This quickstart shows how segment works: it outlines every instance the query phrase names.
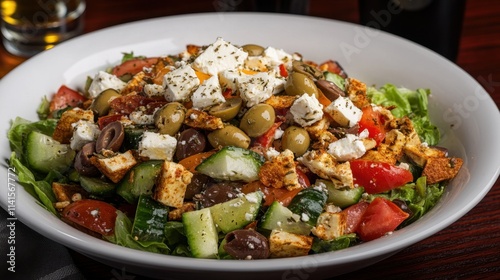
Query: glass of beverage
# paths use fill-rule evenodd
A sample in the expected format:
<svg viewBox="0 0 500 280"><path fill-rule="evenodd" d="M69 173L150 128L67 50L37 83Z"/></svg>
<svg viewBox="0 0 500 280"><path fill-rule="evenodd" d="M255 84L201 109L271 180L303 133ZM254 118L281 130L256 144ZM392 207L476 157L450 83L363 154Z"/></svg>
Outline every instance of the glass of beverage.
<svg viewBox="0 0 500 280"><path fill-rule="evenodd" d="M7 51L15 55L27 57L34 55L44 50L50 49L59 43L82 33L83 29L83 16L86 6L85 0L0 0L1 8L1 31L3 43Z"/></svg>

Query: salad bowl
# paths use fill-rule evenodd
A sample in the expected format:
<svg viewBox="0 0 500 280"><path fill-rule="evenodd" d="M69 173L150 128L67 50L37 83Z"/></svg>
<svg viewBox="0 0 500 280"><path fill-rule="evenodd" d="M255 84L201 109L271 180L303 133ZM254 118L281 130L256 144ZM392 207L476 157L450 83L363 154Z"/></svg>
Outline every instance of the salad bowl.
<svg viewBox="0 0 500 280"><path fill-rule="evenodd" d="M447 147L451 155L464 159L464 165L456 178L451 181L442 198L432 210L416 222L387 236L339 251L293 258L244 261L195 259L148 253L121 247L88 235L66 224L40 206L39 202L20 185L15 183L15 208L9 208L7 191L0 192L0 205L7 210L14 210L16 217L35 231L65 246L106 264L150 277L178 279L184 278L253 279L260 277L267 279L299 279L305 275L309 278L325 278L349 272L375 263L443 229L467 213L486 195L499 174L500 154L496 142L500 137L500 131L491 129L490 123L500 123L500 114L488 94L476 81L460 68L433 52L408 41L383 32L343 22L295 15L282 15L254 13L211 13L205 14L174 16L131 23L105 29L78 37L34 57L11 72L0 83L0 101L2 105L0 130L6 133L12 120L18 116L30 120L37 120L36 110L43 97L53 94L62 83L73 88L82 88L87 77L118 63L124 53L131 52L138 55L151 56L176 54L184 50L187 44L207 45L219 37L239 45L250 43L281 48L291 53L298 52L309 60L320 62L331 59L339 61L349 75L371 85L381 86L388 83L412 89L421 88L431 89L429 108L431 120L441 131L441 146ZM7 159L11 156L8 140L5 136L2 140L2 158ZM9 181L12 170L6 170L0 175L5 182ZM291 36L283 30L283 25L290 29L299 36Z"/></svg>

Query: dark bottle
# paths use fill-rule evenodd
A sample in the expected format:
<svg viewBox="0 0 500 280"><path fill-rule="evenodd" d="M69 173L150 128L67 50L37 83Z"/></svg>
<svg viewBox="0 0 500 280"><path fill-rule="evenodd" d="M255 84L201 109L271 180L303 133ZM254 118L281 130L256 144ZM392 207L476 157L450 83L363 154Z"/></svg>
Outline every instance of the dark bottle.
<svg viewBox="0 0 500 280"><path fill-rule="evenodd" d="M456 60L458 53L458 48L460 41L461 32L466 0L359 0L359 5L360 23L364 25L380 29L416 42L437 52L452 61Z"/></svg>

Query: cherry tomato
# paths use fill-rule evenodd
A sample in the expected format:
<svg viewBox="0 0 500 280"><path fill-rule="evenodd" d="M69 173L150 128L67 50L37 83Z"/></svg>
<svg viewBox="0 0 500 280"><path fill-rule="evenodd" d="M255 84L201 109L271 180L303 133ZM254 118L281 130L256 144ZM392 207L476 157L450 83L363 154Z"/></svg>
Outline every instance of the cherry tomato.
<svg viewBox="0 0 500 280"><path fill-rule="evenodd" d="M386 163L366 160L352 160L350 164L355 184L359 185L364 187L366 192L370 194L378 193L386 191L405 185L405 184L413 181L413 175L409 170Z"/></svg>
<svg viewBox="0 0 500 280"><path fill-rule="evenodd" d="M383 116L378 112L373 110L372 106L369 105L362 108L362 116L359 122L359 132L361 132L366 129L367 129L369 133L369 137L375 140L378 146L384 139L386 134L385 129L385 122Z"/></svg>
<svg viewBox="0 0 500 280"><path fill-rule="evenodd" d="M49 105L49 111L52 112L65 108L69 106L74 107L80 106L83 102L88 99L82 95L77 91L71 89L64 85L62 85L58 90L52 99Z"/></svg>
<svg viewBox="0 0 500 280"><path fill-rule="evenodd" d="M84 199L72 203L63 209L62 218L68 220L95 232L105 235L112 235L114 231L116 216L117 218L116 208L110 204L102 201L90 199Z"/></svg>
<svg viewBox="0 0 500 280"><path fill-rule="evenodd" d="M356 232L356 231L369 204L368 202L362 201L350 206L342 211L345 212L347 216L347 226L345 234Z"/></svg>
<svg viewBox="0 0 500 280"><path fill-rule="evenodd" d="M158 62L158 58L154 57L152 58L137 58L128 60L119 65L114 67L112 70L112 74L117 75L115 76L120 77L126 74L129 74L134 75L138 73L143 70L144 67L150 67Z"/></svg>
<svg viewBox="0 0 500 280"><path fill-rule="evenodd" d="M395 204L389 200L381 197L376 197L367 207L363 215L356 232L363 241L369 241L383 236L387 233L395 230L405 219L409 217L409 214L405 212Z"/></svg>

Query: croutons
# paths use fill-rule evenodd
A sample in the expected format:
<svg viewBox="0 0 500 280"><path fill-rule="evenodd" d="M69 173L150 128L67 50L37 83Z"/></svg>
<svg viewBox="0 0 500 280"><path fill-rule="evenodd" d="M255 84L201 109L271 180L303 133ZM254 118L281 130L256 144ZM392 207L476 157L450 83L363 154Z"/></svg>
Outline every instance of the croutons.
<svg viewBox="0 0 500 280"><path fill-rule="evenodd" d="M287 149L281 153L277 156L272 158L270 161L266 161L261 167L259 173L259 177L261 182L265 185L271 187L278 188L285 187L289 190L301 188L301 185L299 184L293 152Z"/></svg>
<svg viewBox="0 0 500 280"><path fill-rule="evenodd" d="M297 159L300 162L315 174L324 179L329 179L334 182L335 186L342 187L347 187L352 188L354 187L352 171L351 171L349 162L338 164L335 159L332 155L323 150L312 150L307 152L301 157Z"/></svg>
<svg viewBox="0 0 500 280"><path fill-rule="evenodd" d="M217 117L210 115L206 112L194 109L189 109L186 114L186 119L185 117L184 123L189 126L195 128L199 128L205 130L213 130L220 129L224 127L224 125L221 119Z"/></svg>
<svg viewBox="0 0 500 280"><path fill-rule="evenodd" d="M94 123L94 113L90 110L83 110L79 108L74 108L64 112L58 122L54 132L52 136L54 140L55 140L63 144L69 144L72 136L73 136L73 129L72 124L80 120L88 121Z"/></svg>
<svg viewBox="0 0 500 280"><path fill-rule="evenodd" d="M186 202L179 208L171 209L168 214L168 220L171 221L181 221L182 219L182 215L183 213L196 210L196 206L195 203L191 202Z"/></svg>
<svg viewBox="0 0 500 280"><path fill-rule="evenodd" d="M360 158L364 160L369 160L383 162L395 165L398 160L400 159L403 154L403 147L405 146L406 140L406 136L397 129L393 129L387 133L384 142L379 145L376 149L368 151Z"/></svg>
<svg viewBox="0 0 500 280"><path fill-rule="evenodd" d="M187 170L180 164L168 161L164 161L162 165L159 177L153 193L153 199L167 206L178 208L182 208L183 204L187 186L191 181L193 174Z"/></svg>
<svg viewBox="0 0 500 280"><path fill-rule="evenodd" d="M283 95L275 96L277 95L273 95L265 101L265 103L273 107L274 109L279 110L285 109L291 107L293 103L297 98L296 96Z"/></svg>
<svg viewBox="0 0 500 280"><path fill-rule="evenodd" d="M299 235L282 231L277 230L273 230L270 235L269 240L270 258L283 258L288 257L307 256L312 246L313 240L312 236Z"/></svg>
<svg viewBox="0 0 500 280"><path fill-rule="evenodd" d="M146 83L146 81L144 81L145 76L146 76L144 72L142 71L132 77L132 78L120 92L121 95L125 95L134 94L141 92L143 88Z"/></svg>
<svg viewBox="0 0 500 280"><path fill-rule="evenodd" d="M109 178L112 182L117 183L122 179L131 168L137 164L137 162L131 150L124 153L119 153L109 157L102 158L95 156L91 158L92 164L98 168L105 176Z"/></svg>
<svg viewBox="0 0 500 280"><path fill-rule="evenodd" d="M453 158L428 158L425 166L422 173L422 176L426 176L428 184L433 184L442 181L454 178L460 169L463 164L463 160L461 158L457 158L451 157Z"/></svg>
<svg viewBox="0 0 500 280"><path fill-rule="evenodd" d="M318 237L324 240L331 240L343 235L345 233L347 226L347 217L346 212L336 212L338 213L323 212L318 218L316 226L312 229L312 233Z"/></svg>
<svg viewBox="0 0 500 280"><path fill-rule="evenodd" d="M346 91L349 97L355 106L359 108L363 108L365 105L369 105L369 101L367 97L366 92L367 89L366 84L356 79L352 78L347 78L347 83Z"/></svg>
<svg viewBox="0 0 500 280"><path fill-rule="evenodd" d="M421 167L425 166L429 158L443 158L447 155L444 151L434 148L429 147L426 145L421 144L417 145L405 145L404 150L405 155L411 159L414 163Z"/></svg>

